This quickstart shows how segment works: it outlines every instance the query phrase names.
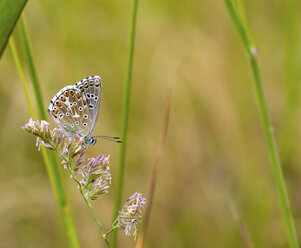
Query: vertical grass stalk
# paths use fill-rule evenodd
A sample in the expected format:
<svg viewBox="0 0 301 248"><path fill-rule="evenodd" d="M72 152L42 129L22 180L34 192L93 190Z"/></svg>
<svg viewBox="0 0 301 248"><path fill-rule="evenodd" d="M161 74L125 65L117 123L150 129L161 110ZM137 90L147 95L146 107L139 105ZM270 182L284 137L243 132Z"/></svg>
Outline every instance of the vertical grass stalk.
<svg viewBox="0 0 301 248"><path fill-rule="evenodd" d="M274 138L273 132L265 100L259 68L257 60L257 50L252 41L251 36L242 18L243 14L241 14L233 0L225 0L225 3L233 23L237 31L248 56L251 72L253 76L254 88L264 134L266 141L271 165L274 178L279 199L282 216L290 247L295 248L299 246L294 223L289 200L279 157Z"/></svg>
<svg viewBox="0 0 301 248"><path fill-rule="evenodd" d="M80 247L78 239L74 225L68 205L59 172L58 168L54 154L43 148L41 150L44 162L56 197L66 231L68 236L70 247L75 248ZM38 79L34 65L34 60L31 52L30 45L25 25L22 18L20 20L19 25L22 44L23 48L24 48L26 60L28 65L32 82L36 100L38 111L38 115L40 119L46 120L46 112L44 108L42 96L39 85ZM22 68L20 64L19 57L16 48L12 39L11 46L13 54L16 65L23 87L27 100L28 104L32 117L35 117L30 99L28 94L28 90L24 78L24 74Z"/></svg>
<svg viewBox="0 0 301 248"><path fill-rule="evenodd" d="M32 118L36 119L36 116L34 110L33 105L31 101L29 92L23 70L21 64L20 59L18 54L13 36L12 35L9 39L9 44L15 64L20 80L22 85L26 100Z"/></svg>
<svg viewBox="0 0 301 248"><path fill-rule="evenodd" d="M24 15L22 14L20 19L18 23L18 27L20 32L20 36L25 55L28 66L29 73L31 80L35 97L37 103L38 115L40 119L45 120L47 119L46 112L44 105L41 91L40 87L40 83L37 74L32 53L31 46L29 42L28 33L26 28Z"/></svg>
<svg viewBox="0 0 301 248"><path fill-rule="evenodd" d="M239 231L246 247L247 248L254 248L254 246L248 231L245 226L234 204L232 200L228 197L228 201L230 209L235 221L236 221Z"/></svg>
<svg viewBox="0 0 301 248"><path fill-rule="evenodd" d="M158 170L162 159L167 132L169 120L171 101L171 89L168 89L166 96L165 105L165 110L164 117L160 139L157 155L154 166L153 167L149 188L148 196L147 198L148 200L143 220L143 226L140 234L137 241L136 248L143 248L149 222L151 211L156 186Z"/></svg>
<svg viewBox="0 0 301 248"><path fill-rule="evenodd" d="M118 210L120 209L122 196L124 175L126 152L127 141L128 119L129 113L130 95L131 83L133 62L134 48L135 35L136 27L136 21L138 5L138 0L133 0L132 3L130 15L131 15L129 35L127 57L126 74L124 86L123 102L122 109L121 135L120 135L122 142L120 145L120 150L118 166L117 177L117 183L116 187L114 209L113 216L113 220L115 220L118 214ZM112 247L115 248L117 247L118 232L114 232L112 238Z"/></svg>

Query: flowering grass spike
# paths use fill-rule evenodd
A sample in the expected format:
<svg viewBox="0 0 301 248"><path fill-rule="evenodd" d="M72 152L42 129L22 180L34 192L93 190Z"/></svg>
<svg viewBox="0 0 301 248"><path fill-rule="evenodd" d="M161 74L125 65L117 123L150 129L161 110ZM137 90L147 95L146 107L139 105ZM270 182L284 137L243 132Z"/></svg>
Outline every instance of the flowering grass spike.
<svg viewBox="0 0 301 248"><path fill-rule="evenodd" d="M128 199L126 203L120 212L116 220L113 222L112 227L108 232L104 233L101 222L96 218L92 207L91 200L96 200L103 194L108 193L108 190L111 184L111 178L109 156L105 156L101 154L95 158L86 158L84 155L88 146L83 137L77 134L70 136L65 136L65 132L63 130L55 128L51 129L49 123L43 120L41 121L33 121L31 118L22 128L26 131L36 136L37 136L36 145L40 151L41 146L53 150L59 155L62 160L62 164L64 164L64 168L68 170L71 175L71 177L77 184L81 194L90 210L93 218L100 228L101 236L110 248L109 241L105 238L116 229L121 228L125 230L126 235L130 235L131 231L134 230L133 234L136 238L137 233L137 229L136 225L141 221L142 208L144 207L146 202L141 193L136 193Z"/></svg>
<svg viewBox="0 0 301 248"><path fill-rule="evenodd" d="M135 238L137 235L137 229L136 225L140 222L141 222L142 216L142 210L146 203L146 199L143 197L141 193L136 192L130 197L127 200L121 211L119 211L118 221L118 225L123 229L125 230L125 235L130 235L131 231L134 230L133 234Z"/></svg>

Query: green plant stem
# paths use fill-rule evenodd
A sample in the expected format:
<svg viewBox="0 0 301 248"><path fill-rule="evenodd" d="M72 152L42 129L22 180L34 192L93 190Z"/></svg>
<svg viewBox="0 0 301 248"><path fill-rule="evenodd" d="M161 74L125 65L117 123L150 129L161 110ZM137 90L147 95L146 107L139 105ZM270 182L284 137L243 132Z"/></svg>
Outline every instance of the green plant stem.
<svg viewBox="0 0 301 248"><path fill-rule="evenodd" d="M66 159L65 157L61 155L57 149L57 147L55 147L52 145L53 148L56 153L66 162L66 166L68 170L71 175L73 180L77 183L79 189L82 197L87 205L94 220L98 225L100 230L101 235L108 247L110 248L110 245L107 239L106 238L107 234L104 234L103 231L103 227L101 223L96 217L93 209L90 200L87 199L84 194L83 189L85 189L85 187L83 187L76 177L72 169L71 161L72 159L70 158ZM49 144L46 140L43 141L47 142Z"/></svg>
<svg viewBox="0 0 301 248"><path fill-rule="evenodd" d="M120 145L120 150L118 167L117 176L117 182L115 196L115 200L113 216L114 221L118 215L118 211L121 206L122 193L123 187L124 173L126 153L127 139L128 121L129 111L130 95L132 72L133 63L134 47L135 35L136 25L136 21L138 5L138 0L133 0L131 8L131 16L129 36L128 46L127 63L126 75L124 87L123 104L122 116L121 133L121 138L122 142ZM117 246L118 232L114 232L112 239L112 247L116 248Z"/></svg>
<svg viewBox="0 0 301 248"><path fill-rule="evenodd" d="M285 229L287 234L290 247L299 247L298 241L295 228L294 221L292 214L286 187L278 153L275 142L272 128L265 100L257 58L257 51L251 40L250 35L247 29L242 20L242 14L238 10L236 5L233 0L225 0L226 5L231 18L234 25L240 37L245 49L248 56L251 72L252 72L254 85L256 98L261 119L263 130L267 145L270 161L278 195L280 203L280 207L284 224Z"/></svg>
<svg viewBox="0 0 301 248"><path fill-rule="evenodd" d="M20 19L18 25L20 31L20 35L22 44L25 54L26 59L28 66L29 73L31 80L35 97L36 99L39 118L42 120L46 120L47 118L42 96L40 84L36 70L33 56L31 46L29 41L27 29L25 23L25 18L23 14L22 14Z"/></svg>
<svg viewBox="0 0 301 248"><path fill-rule="evenodd" d="M59 208L68 237L70 247L76 248L80 247L78 239L71 214L67 202L66 197L63 186L60 176L55 157L52 153L43 148L41 150L43 158L49 178L57 200ZM42 96L39 85L37 79L38 78L36 72L34 65L33 58L31 51L27 33L26 28L21 18L20 20L22 45L24 49L32 81L36 100L38 111L38 115L40 119L46 120L46 113L44 109ZM20 75L21 82L22 80L22 74L24 77L24 73L18 75ZM13 51L17 53L17 50ZM18 67L17 62L16 65Z"/></svg>
<svg viewBox="0 0 301 248"><path fill-rule="evenodd" d="M32 118L36 119L36 116L34 110L33 105L30 98L29 91L27 87L27 83L24 75L18 54L15 44L14 38L11 36L9 40L9 46L10 46L13 57L20 80L22 85L26 100Z"/></svg>
<svg viewBox="0 0 301 248"><path fill-rule="evenodd" d="M118 218L113 222L112 227L109 231L104 234L105 238L107 236L115 230L119 228L118 224L117 226L118 222Z"/></svg>

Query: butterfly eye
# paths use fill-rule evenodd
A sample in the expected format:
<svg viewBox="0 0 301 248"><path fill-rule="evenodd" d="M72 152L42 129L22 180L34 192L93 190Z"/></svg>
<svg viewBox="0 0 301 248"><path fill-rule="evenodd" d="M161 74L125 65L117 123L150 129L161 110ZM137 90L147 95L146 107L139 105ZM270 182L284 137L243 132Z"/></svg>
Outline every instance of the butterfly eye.
<svg viewBox="0 0 301 248"><path fill-rule="evenodd" d="M94 109L94 107L91 103L89 106L90 109Z"/></svg>
<svg viewBox="0 0 301 248"><path fill-rule="evenodd" d="M66 115L67 116L71 115L67 112Z"/></svg>
<svg viewBox="0 0 301 248"><path fill-rule="evenodd" d="M74 126L74 124L69 125L71 126L72 129Z"/></svg>
<svg viewBox="0 0 301 248"><path fill-rule="evenodd" d="M93 80L90 80L89 83L90 86L93 86L94 84Z"/></svg>
<svg viewBox="0 0 301 248"><path fill-rule="evenodd" d="M74 101L73 106L77 106L77 103L75 102Z"/></svg>
<svg viewBox="0 0 301 248"><path fill-rule="evenodd" d="M64 114L61 113L59 116L60 119L63 118Z"/></svg>
<svg viewBox="0 0 301 248"><path fill-rule="evenodd" d="M84 114L83 117L84 119L88 119L88 115L86 114Z"/></svg>
<svg viewBox="0 0 301 248"><path fill-rule="evenodd" d="M97 102L98 98L96 95L94 98Z"/></svg>
<svg viewBox="0 0 301 248"><path fill-rule="evenodd" d="M86 95L88 99L90 98L90 94L88 92Z"/></svg>
<svg viewBox="0 0 301 248"><path fill-rule="evenodd" d="M64 123L63 126L65 129L67 126L67 124Z"/></svg>
<svg viewBox="0 0 301 248"><path fill-rule="evenodd" d="M78 125L79 125L79 121L76 121L75 124Z"/></svg>
<svg viewBox="0 0 301 248"><path fill-rule="evenodd" d="M94 98L94 94L92 94L89 96L93 99Z"/></svg>
<svg viewBox="0 0 301 248"><path fill-rule="evenodd" d="M82 111L84 109L81 107L79 107L79 111Z"/></svg>
<svg viewBox="0 0 301 248"><path fill-rule="evenodd" d="M83 126L86 127L87 127L87 123L83 123Z"/></svg>

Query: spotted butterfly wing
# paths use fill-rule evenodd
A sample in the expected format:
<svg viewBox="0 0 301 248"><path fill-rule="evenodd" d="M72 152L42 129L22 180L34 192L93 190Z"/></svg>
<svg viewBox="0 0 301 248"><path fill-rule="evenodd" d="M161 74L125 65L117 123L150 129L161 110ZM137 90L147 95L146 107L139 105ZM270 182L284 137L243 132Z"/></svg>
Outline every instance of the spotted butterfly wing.
<svg viewBox="0 0 301 248"><path fill-rule="evenodd" d="M98 114L100 104L101 96L101 81L100 77L96 76L92 76L84 79L77 83L73 86L67 86L60 90L53 98L49 106L48 111L58 126L62 129L69 135L78 134L84 137L85 141L91 145L95 143L95 141L92 136L91 136L95 125Z"/></svg>
<svg viewBox="0 0 301 248"><path fill-rule="evenodd" d="M88 136L91 136L98 116L100 106L101 96L101 80L99 76L92 76L86 78L75 84L75 85L81 92L85 97L87 101L87 105L89 109L89 116L90 126Z"/></svg>

